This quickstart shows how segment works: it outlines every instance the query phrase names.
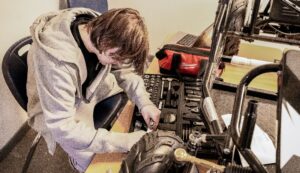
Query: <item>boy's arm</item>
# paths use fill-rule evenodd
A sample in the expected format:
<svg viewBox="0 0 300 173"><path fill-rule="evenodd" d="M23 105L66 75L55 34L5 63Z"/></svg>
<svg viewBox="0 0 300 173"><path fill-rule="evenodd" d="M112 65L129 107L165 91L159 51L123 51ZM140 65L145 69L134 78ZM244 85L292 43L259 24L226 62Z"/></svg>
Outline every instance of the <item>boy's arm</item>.
<svg viewBox="0 0 300 173"><path fill-rule="evenodd" d="M134 69L132 67L122 68L118 68L114 67L113 69L112 67L112 72L115 76L117 81L118 81L119 86L126 92L129 97L138 107L143 116L144 119L147 124L147 126L156 129L157 126L159 121L161 111L153 104L149 97L149 93L146 90L142 77L134 73ZM152 120L153 121L154 125L150 125Z"/></svg>
<svg viewBox="0 0 300 173"><path fill-rule="evenodd" d="M65 63L61 62L54 58L48 57L44 54L39 54L38 52L34 52L34 59L35 76L40 102L45 119L45 123L57 143L80 150L90 151L95 153L108 152L121 152L128 151L131 147L145 132L125 133L120 133L110 132L105 129L96 129L87 125L83 122L75 120L74 116L77 110L75 101L76 97L76 87L77 83L75 75L70 73Z"/></svg>

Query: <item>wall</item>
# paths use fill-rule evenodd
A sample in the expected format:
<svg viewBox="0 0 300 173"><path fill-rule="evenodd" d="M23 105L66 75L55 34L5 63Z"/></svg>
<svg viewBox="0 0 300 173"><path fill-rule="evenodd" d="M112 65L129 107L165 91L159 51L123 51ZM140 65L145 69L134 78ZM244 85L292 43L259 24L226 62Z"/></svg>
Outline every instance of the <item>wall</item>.
<svg viewBox="0 0 300 173"><path fill-rule="evenodd" d="M54 10L58 9L58 0L28 0L24 1L14 0L1 0L0 13L0 21L1 25L0 34L0 58L1 66L2 68L2 63L3 57L6 51L13 43L22 38L29 35L29 27L35 18L39 15L45 12ZM22 125L23 125L27 118L26 114L13 98L8 89L4 81L1 68L0 77L0 94L1 98L0 105L0 150L5 145Z"/></svg>
<svg viewBox="0 0 300 173"><path fill-rule="evenodd" d="M155 53L158 47L160 47L164 40L169 37L177 31L181 31L197 35L209 25L213 22L215 16L215 12L217 5L218 0L171 0L173 1L161 0L108 0L109 4L109 8L124 7L130 7L138 9L144 18L147 25L150 38L150 43L151 53Z"/></svg>
<svg viewBox="0 0 300 173"><path fill-rule="evenodd" d="M159 0L108 0L109 8L124 7L130 7L138 9L144 17L147 25L148 25L151 49L151 53L155 53L157 49L163 42L166 38L178 31L182 31L194 34L198 34L213 21L217 4L217 0L188 0L184 1L180 0L165 1ZM5 52L14 42L23 37L29 35L29 27L35 18L40 14L49 11L58 9L59 4L59 0L28 0L24 1L10 0L2 0L2 3L0 7L0 22L2 25L0 35L0 59L1 63ZM25 112L21 109L13 98L3 80L2 71L0 71L0 95L2 99L0 103L0 150L24 123L27 117Z"/></svg>

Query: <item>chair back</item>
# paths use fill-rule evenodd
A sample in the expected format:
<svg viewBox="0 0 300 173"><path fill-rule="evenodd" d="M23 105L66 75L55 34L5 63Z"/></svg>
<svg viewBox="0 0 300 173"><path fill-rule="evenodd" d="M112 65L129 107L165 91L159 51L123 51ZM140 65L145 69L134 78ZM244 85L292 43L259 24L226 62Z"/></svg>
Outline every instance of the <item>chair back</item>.
<svg viewBox="0 0 300 173"><path fill-rule="evenodd" d="M28 51L24 51L26 52L20 54L20 49L32 43L32 40L30 36L22 39L18 41L9 48L5 54L3 59L2 68L3 73L5 81L8 86L8 87L15 98L21 107L26 111L27 109L27 104L28 100L26 92L27 72L27 55Z"/></svg>
<svg viewBox="0 0 300 173"><path fill-rule="evenodd" d="M87 0L89 1L83 0L67 0L67 6L68 8L79 7L83 7L92 9L101 13L102 13L108 10L108 4L107 0Z"/></svg>

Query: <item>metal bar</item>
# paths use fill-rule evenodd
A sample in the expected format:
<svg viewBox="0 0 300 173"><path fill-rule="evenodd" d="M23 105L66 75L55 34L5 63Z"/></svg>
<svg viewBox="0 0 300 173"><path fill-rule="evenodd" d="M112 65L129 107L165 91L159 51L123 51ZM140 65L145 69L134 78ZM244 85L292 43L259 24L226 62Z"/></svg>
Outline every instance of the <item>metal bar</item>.
<svg viewBox="0 0 300 173"><path fill-rule="evenodd" d="M260 0L255 0L254 5L254 7L251 19L250 26L249 25L250 29L249 34L253 34L254 30L254 26L255 26L258 14L260 4Z"/></svg>
<svg viewBox="0 0 300 173"><path fill-rule="evenodd" d="M260 162L257 158L251 151L251 150L243 148L245 146L242 146L240 141L241 137L240 129L241 119L241 114L247 90L247 87L253 79L262 74L270 72L277 72L282 67L278 64L267 64L265 65L259 66L253 69L246 74L242 79L237 89L237 93L235 98L232 116L231 123L231 124L229 128L230 132L230 136L231 136L234 143L239 150L247 161L251 167L255 172L266 173L267 173L267 171ZM225 146L225 148L230 148L229 146Z"/></svg>
<svg viewBox="0 0 300 173"><path fill-rule="evenodd" d="M41 133L38 133L33 141L29 151L26 157L25 163L22 169L22 173L26 173L30 164L31 161L34 153L39 142L41 138Z"/></svg>
<svg viewBox="0 0 300 173"><path fill-rule="evenodd" d="M268 173L268 172L265 167L261 164L259 160L251 150L252 149L247 149L243 150L239 150L244 157L246 159L253 171L253 172L262 173Z"/></svg>
<svg viewBox="0 0 300 173"><path fill-rule="evenodd" d="M257 101L253 100L249 100L247 110L244 116L243 125L241 131L241 136L239 142L240 147L243 149L249 149L251 145L254 129L257 117Z"/></svg>
<svg viewBox="0 0 300 173"><path fill-rule="evenodd" d="M251 96L259 98L271 100L276 101L278 97L277 93L265 90L258 89L254 88L248 88L247 93L248 96ZM218 81L214 81L213 89L214 89L236 93L237 87L237 85L224 82Z"/></svg>
<svg viewBox="0 0 300 173"><path fill-rule="evenodd" d="M299 46L300 44L300 40L291 39L283 38L274 37L266 36L261 36L257 34L255 34L249 35L241 32L237 32L229 31L227 32L227 36L229 36L238 37L247 40L252 39L264 41L268 41L272 42L288 44L295 45Z"/></svg>
<svg viewBox="0 0 300 173"><path fill-rule="evenodd" d="M270 1L268 1L268 3L265 8L262 14L266 16L268 15L268 12L270 8Z"/></svg>
<svg viewBox="0 0 300 173"><path fill-rule="evenodd" d="M237 92L234 103L233 111L230 128L230 132L235 144L239 143L240 134L239 125L240 125L241 113L247 89L247 87L252 80L256 77L262 74L272 72L276 72L281 69L279 68L282 67L278 64L267 64L265 65L259 66L253 69L246 74L242 79L240 83L237 88Z"/></svg>
<svg viewBox="0 0 300 173"><path fill-rule="evenodd" d="M220 0L219 3L218 9L216 13L216 18L215 18L213 34L212 40L212 44L210 53L209 58L209 63L205 71L203 79L204 79L204 83L203 90L204 97L209 97L210 95L209 88L210 90L211 83L211 79L213 68L215 65L214 63L217 58L217 53L220 46L220 43L222 39L223 35L221 30L222 28L222 22L224 18L229 16L225 16L227 8L228 8L228 1L222 0Z"/></svg>

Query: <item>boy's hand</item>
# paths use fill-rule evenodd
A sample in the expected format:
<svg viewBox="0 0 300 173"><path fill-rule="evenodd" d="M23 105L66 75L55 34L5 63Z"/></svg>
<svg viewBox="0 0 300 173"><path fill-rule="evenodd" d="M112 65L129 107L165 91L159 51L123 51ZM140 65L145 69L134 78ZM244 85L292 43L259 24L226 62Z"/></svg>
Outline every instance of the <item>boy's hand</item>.
<svg viewBox="0 0 300 173"><path fill-rule="evenodd" d="M152 130L156 130L160 119L160 114L161 112L156 106L152 105L146 105L148 106L144 106L141 111L143 117L149 129L150 128Z"/></svg>

